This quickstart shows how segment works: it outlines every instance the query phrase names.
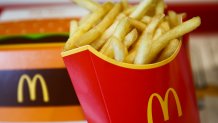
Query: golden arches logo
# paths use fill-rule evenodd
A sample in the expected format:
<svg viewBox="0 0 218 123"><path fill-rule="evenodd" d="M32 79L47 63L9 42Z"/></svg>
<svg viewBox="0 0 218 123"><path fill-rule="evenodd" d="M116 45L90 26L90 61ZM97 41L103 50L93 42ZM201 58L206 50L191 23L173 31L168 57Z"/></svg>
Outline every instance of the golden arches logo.
<svg viewBox="0 0 218 123"><path fill-rule="evenodd" d="M165 121L169 120L168 102L169 95L170 91L173 95L176 103L178 114L179 117L182 116L182 110L178 95L177 95L176 91L172 88L169 88L166 93L164 99L158 94L157 93L153 93L149 98L147 110L147 117L148 123L153 123L152 107L153 99L155 96L159 101L163 112L164 120Z"/></svg>
<svg viewBox="0 0 218 123"><path fill-rule="evenodd" d="M45 102L49 102L49 96L45 80L44 79L41 74L36 74L33 78L32 80L27 74L23 74L20 78L19 80L17 92L17 101L20 103L22 103L24 99L23 98L23 94L24 96L23 92L24 82L27 82L30 96L30 100L33 101L37 100L36 99L36 86L37 82L40 82L41 88L42 86L43 101Z"/></svg>

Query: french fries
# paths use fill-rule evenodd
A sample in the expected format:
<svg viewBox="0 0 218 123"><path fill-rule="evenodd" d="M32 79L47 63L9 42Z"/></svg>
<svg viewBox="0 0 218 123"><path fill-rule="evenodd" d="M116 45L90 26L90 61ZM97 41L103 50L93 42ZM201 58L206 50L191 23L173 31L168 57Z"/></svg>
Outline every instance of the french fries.
<svg viewBox="0 0 218 123"><path fill-rule="evenodd" d="M82 36L79 38L77 42L75 42L75 45L78 47L89 44L91 43L99 37L102 33L103 32L113 23L113 21L120 12L121 10L121 3L120 5L119 3L115 5L109 12L102 20L100 23L91 29Z"/></svg>
<svg viewBox="0 0 218 123"><path fill-rule="evenodd" d="M99 21L100 21L103 16L111 9L113 5L109 2L106 3L102 5L103 6L97 9L99 10L97 10L91 14L90 18L86 20L87 21L83 23L83 24L79 26L78 30L74 33L75 34L71 36L73 37L70 37L66 43L65 48L63 49L68 50L75 48L76 46L75 47L75 42L86 32L90 29Z"/></svg>
<svg viewBox="0 0 218 123"><path fill-rule="evenodd" d="M117 38L115 37L113 37L109 40L111 40L111 42L113 49L114 55L114 59L118 61L122 61L120 62L124 61L125 58L127 54L127 49L123 43Z"/></svg>
<svg viewBox="0 0 218 123"><path fill-rule="evenodd" d="M152 18L149 16L144 16L141 20L143 23L148 24L150 23Z"/></svg>
<svg viewBox="0 0 218 123"><path fill-rule="evenodd" d="M76 20L72 20L70 23L70 33L69 37L72 37L70 36L74 35L75 31L76 32L78 28L78 22Z"/></svg>
<svg viewBox="0 0 218 123"><path fill-rule="evenodd" d="M87 9L91 11L94 11L98 9L99 8L101 8L101 5L91 0L73 0L75 3L81 6L86 8Z"/></svg>
<svg viewBox="0 0 218 123"><path fill-rule="evenodd" d="M123 2L121 2L124 10L127 9L128 9L129 5L128 4L128 0L120 0Z"/></svg>
<svg viewBox="0 0 218 123"><path fill-rule="evenodd" d="M139 46L136 54L134 63L137 64L144 64L146 59L147 56L148 58L151 49L152 43L152 38L154 34L154 32L156 28L161 21L164 16L165 15L161 14L153 18L151 22L148 26L144 31L139 39Z"/></svg>
<svg viewBox="0 0 218 123"><path fill-rule="evenodd" d="M141 1L134 11L130 14L130 17L135 19L140 20L149 9L149 8L154 1L155 0L144 0L142 1Z"/></svg>
<svg viewBox="0 0 218 123"><path fill-rule="evenodd" d="M92 46L97 50L99 50L105 43L108 38L109 40L109 38L113 33L116 28L117 24L118 26L119 21L117 21L111 25L102 35L102 36L93 42L91 43L91 47Z"/></svg>
<svg viewBox="0 0 218 123"><path fill-rule="evenodd" d="M161 61L169 57L174 53L178 46L180 41L178 39L174 39L171 41L170 42L161 53L161 54L158 59L157 61Z"/></svg>
<svg viewBox="0 0 218 123"><path fill-rule="evenodd" d="M134 44L138 37L138 33L136 29L133 29L132 31L127 34L124 40L124 45L128 48L133 44Z"/></svg>
<svg viewBox="0 0 218 123"><path fill-rule="evenodd" d="M130 26L131 26L129 21L127 17L124 18L119 21L119 23L116 28L112 36L111 37L111 38L115 38L113 37L117 38L117 40L121 43L115 43L118 44L122 44L126 34L129 32L130 28ZM116 53L117 52L113 52L114 45L112 45L112 41L114 40L109 39L107 43L103 47L100 51L102 53L112 58L113 58L113 57ZM122 46L118 46L121 48L125 48ZM126 51L123 49L121 50L118 51ZM122 53L118 53L121 54L125 54L124 52ZM123 60L125 59L123 58L122 58Z"/></svg>
<svg viewBox="0 0 218 123"><path fill-rule="evenodd" d="M132 18L129 18L129 22L137 29L142 32L146 29L146 24L145 24L142 22Z"/></svg>
<svg viewBox="0 0 218 123"><path fill-rule="evenodd" d="M130 5L127 0L123 0L119 3L115 3L107 2L102 4L102 5L91 0L73 0L74 2L90 11L90 13L84 17L78 22L74 20L71 21L70 26L70 35L68 40L65 45L64 50L65 51L69 50L86 45L90 45L101 53L120 62L125 62L131 64L137 64L141 65L145 64L149 64L162 61L168 58L173 55L178 48L180 43L182 40L182 36L194 30L201 25L201 21L200 17L194 17L190 19L185 22L182 21L186 15L185 13L176 14L176 12L172 11L165 12L167 6L166 5L163 0L143 0L137 5Z"/></svg>
<svg viewBox="0 0 218 123"><path fill-rule="evenodd" d="M159 14L163 14L166 6L163 0L158 0L158 1L157 5L155 9L155 13L156 15Z"/></svg>
<svg viewBox="0 0 218 123"><path fill-rule="evenodd" d="M195 17L175 27L164 34L159 38L157 40L153 41L153 42L152 46L151 51L146 60L145 59L145 64L151 63L162 49L167 46L168 43L172 40L180 37L192 31L198 27L199 27L201 23L200 18L201 17Z"/></svg>

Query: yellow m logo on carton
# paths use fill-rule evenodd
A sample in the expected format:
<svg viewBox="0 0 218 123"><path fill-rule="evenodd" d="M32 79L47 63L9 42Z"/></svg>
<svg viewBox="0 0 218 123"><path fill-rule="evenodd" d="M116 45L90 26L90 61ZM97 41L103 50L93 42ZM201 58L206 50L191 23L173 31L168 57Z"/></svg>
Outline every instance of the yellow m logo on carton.
<svg viewBox="0 0 218 123"><path fill-rule="evenodd" d="M36 99L36 86L37 82L40 82L41 88L42 86L43 98L44 102L49 102L49 96L45 80L44 79L41 74L36 74L33 78L32 80L27 74L23 74L20 78L19 80L17 92L17 99L19 103L22 103L23 101L23 94L24 96L23 92L24 82L27 82L30 96L30 100L33 101L37 100Z"/></svg>
<svg viewBox="0 0 218 123"><path fill-rule="evenodd" d="M169 95L170 91L173 95L176 103L178 114L179 117L182 116L182 112L181 105L179 99L179 98L176 92L173 88L169 88L166 93L165 96L164 100L159 94L155 93L152 94L149 98L147 110L147 113L148 123L153 123L152 107L153 99L155 96L159 101L163 112L164 120L165 121L169 120L168 102Z"/></svg>

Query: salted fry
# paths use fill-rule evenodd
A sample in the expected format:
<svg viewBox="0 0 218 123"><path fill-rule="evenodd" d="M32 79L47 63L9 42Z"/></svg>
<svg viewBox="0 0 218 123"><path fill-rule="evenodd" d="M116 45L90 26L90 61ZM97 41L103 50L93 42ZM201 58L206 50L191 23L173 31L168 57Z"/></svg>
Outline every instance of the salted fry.
<svg viewBox="0 0 218 123"><path fill-rule="evenodd" d="M165 49L164 47L164 49L161 53L161 54L158 59L157 62L161 61L168 58L169 57L175 52L179 45L180 41L178 39L174 39L171 41L170 42L167 46Z"/></svg>
<svg viewBox="0 0 218 123"><path fill-rule="evenodd" d="M137 40L138 36L138 33L136 29L133 29L132 31L127 34L124 40L124 45L128 48L133 44L135 44L133 43Z"/></svg>
<svg viewBox="0 0 218 123"><path fill-rule="evenodd" d="M124 10L128 8L129 7L128 0L121 0L122 5Z"/></svg>
<svg viewBox="0 0 218 123"><path fill-rule="evenodd" d="M137 64L144 64L147 56L149 55L152 45L152 40L154 33L155 29L158 25L164 16L165 15L160 14L162 15L158 15L153 18L151 22L148 26L145 31L144 31L139 39L139 44L135 58L135 59L134 63Z"/></svg>
<svg viewBox="0 0 218 123"><path fill-rule="evenodd" d="M101 6L101 5L96 2L95 2L91 0L73 0L74 2L82 7L83 7L91 11L94 11L102 7Z"/></svg>
<svg viewBox="0 0 218 123"><path fill-rule="evenodd" d="M160 25L160 28L164 30L166 32L170 30L170 26L168 22L167 21L163 21Z"/></svg>
<svg viewBox="0 0 218 123"><path fill-rule="evenodd" d="M136 8L136 6L132 6L128 8L123 11L124 14L126 15L130 15Z"/></svg>
<svg viewBox="0 0 218 123"><path fill-rule="evenodd" d="M119 22L119 20L127 16L123 14L119 14L119 15L111 26L103 33L101 37L91 43L91 47L92 45L95 49L99 50L105 43L108 38L112 36Z"/></svg>
<svg viewBox="0 0 218 123"><path fill-rule="evenodd" d="M128 17L124 17L126 18L121 19L118 25L117 26L115 31L113 35L114 36L120 40L123 41L124 38L126 34L130 31L130 27L131 25L129 21Z"/></svg>
<svg viewBox="0 0 218 123"><path fill-rule="evenodd" d="M113 48L114 56L115 60L122 62L123 62L127 54L127 49L125 45L118 39L115 37L113 37L109 40L111 40L111 43Z"/></svg>
<svg viewBox="0 0 218 123"><path fill-rule="evenodd" d="M103 6L94 12L92 14L88 20L86 22L79 26L78 30L75 32L73 36L68 39L65 45L64 49L65 51L68 50L72 49L76 47L75 44L76 41L85 33L95 25L112 7L112 4L110 2L106 2L108 3L103 4Z"/></svg>
<svg viewBox="0 0 218 123"><path fill-rule="evenodd" d="M120 41L122 42L124 39L127 33L129 32L130 28L130 22L129 22L127 17L124 18L120 20L118 25L117 25L116 29L111 38L115 37L116 38ZM110 39L109 39L107 43L104 45L100 51L102 53L108 56L114 57L112 56L114 56L113 53L113 48L111 44Z"/></svg>
<svg viewBox="0 0 218 123"><path fill-rule="evenodd" d="M81 28L86 31L90 29L92 27L103 18L103 16L107 14L108 10L109 12L113 6L114 5L109 2L105 2L107 3L103 4L103 6L97 10L93 12L87 21L81 25L80 24L80 28Z"/></svg>
<svg viewBox="0 0 218 123"><path fill-rule="evenodd" d="M146 24L145 24L142 22L132 18L129 18L129 21L131 24L132 25L137 29L142 32L146 29Z"/></svg>
<svg viewBox="0 0 218 123"><path fill-rule="evenodd" d="M158 14L160 15L156 15L156 16L152 18L151 24L150 22L147 28L146 27L146 32L151 34L152 36L156 28L161 21L165 15L163 14Z"/></svg>
<svg viewBox="0 0 218 123"><path fill-rule="evenodd" d="M163 0L158 0L157 7L156 5L155 11L155 15L160 14L164 14L165 6L166 6Z"/></svg>
<svg viewBox="0 0 218 123"><path fill-rule="evenodd" d="M135 59L136 53L137 53L136 49L132 49L125 59L124 61L127 63L133 64Z"/></svg>
<svg viewBox="0 0 218 123"><path fill-rule="evenodd" d="M100 50L100 54L101 53L111 58L113 58L114 54L113 53L113 47L112 47L110 38L109 38Z"/></svg>
<svg viewBox="0 0 218 123"><path fill-rule="evenodd" d="M124 18L124 17L128 17L124 14L122 13L120 13L116 19L116 21L118 21Z"/></svg>
<svg viewBox="0 0 218 123"><path fill-rule="evenodd" d="M77 47L89 44L91 43L99 37L113 22L119 13L120 13L121 9L121 3L120 5L119 3L115 5L103 19L100 23L86 33L78 39L78 40L75 44Z"/></svg>
<svg viewBox="0 0 218 123"><path fill-rule="evenodd" d="M157 39L165 32L162 28L158 28L155 32L155 33L152 40L156 40Z"/></svg>
<svg viewBox="0 0 218 123"><path fill-rule="evenodd" d="M70 23L70 33L69 37L73 37L71 36L74 35L75 31L76 32L78 28L78 22L76 20L72 20Z"/></svg>
<svg viewBox="0 0 218 123"><path fill-rule="evenodd" d="M178 25L178 20L176 12L172 11L168 11L169 19L171 29L172 28Z"/></svg>
<svg viewBox="0 0 218 123"><path fill-rule="evenodd" d="M154 35L153 40L156 40L162 35L166 32L170 30L170 27L168 22L166 21L165 21L161 22L161 23L157 29L156 30Z"/></svg>
<svg viewBox="0 0 218 123"><path fill-rule="evenodd" d="M152 18L149 16L144 16L141 20L143 23L148 24L151 22Z"/></svg>
<svg viewBox="0 0 218 123"><path fill-rule="evenodd" d="M99 50L105 43L108 38L109 40L109 37L111 37L116 28L117 24L118 26L119 21L114 22L104 33L103 33L101 37L91 43L91 47L92 45L95 49Z"/></svg>
<svg viewBox="0 0 218 123"><path fill-rule="evenodd" d="M140 20L149 9L150 7L154 1L155 0L144 0L142 1L141 1L134 11L130 14L130 17L135 19Z"/></svg>
<svg viewBox="0 0 218 123"><path fill-rule="evenodd" d="M193 18L175 27L164 34L159 38L153 42L150 54L148 56L145 60L145 64L147 64L151 63L160 52L162 50L166 47L171 40L178 38L192 31L198 27L200 26L201 22L201 21L200 17L193 17Z"/></svg>

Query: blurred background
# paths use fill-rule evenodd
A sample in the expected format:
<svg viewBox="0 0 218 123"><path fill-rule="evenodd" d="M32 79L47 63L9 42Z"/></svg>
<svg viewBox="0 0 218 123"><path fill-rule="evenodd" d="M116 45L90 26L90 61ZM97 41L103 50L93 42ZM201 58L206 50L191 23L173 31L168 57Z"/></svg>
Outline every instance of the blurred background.
<svg viewBox="0 0 218 123"><path fill-rule="evenodd" d="M68 37L69 27L69 23L72 18L78 19L88 13L86 10L74 5L71 0L0 0L0 122L28 122L33 121L37 122L42 121L71 121L76 123L82 123L85 119L74 90L71 89L71 83L61 58L60 53L64 44ZM201 120L201 123L217 123L218 119L218 34L218 17L216 16L218 12L218 0L164 0L168 3L168 8L176 11L177 12L187 12L188 17L199 16L202 18L202 26L190 34L190 55L194 82L196 89L196 93ZM41 90L39 85L35 85L37 89L37 95L42 95L42 97L39 96L37 101L22 101L25 100L29 100L28 96L32 96L28 93L27 84L23 84L23 92L25 96L19 95L17 94L19 90L17 86L21 82L19 81L22 76L26 75L30 78L36 77L39 73L42 78L46 80L47 84L47 89L50 92L48 101L43 97L45 90ZM130 0L133 2L138 2L135 0ZM101 2L104 0L98 0Z"/></svg>

